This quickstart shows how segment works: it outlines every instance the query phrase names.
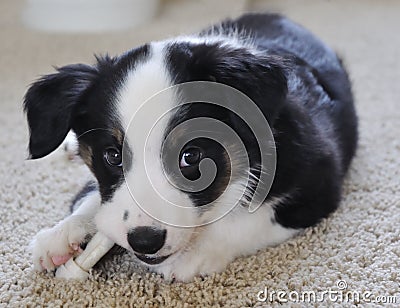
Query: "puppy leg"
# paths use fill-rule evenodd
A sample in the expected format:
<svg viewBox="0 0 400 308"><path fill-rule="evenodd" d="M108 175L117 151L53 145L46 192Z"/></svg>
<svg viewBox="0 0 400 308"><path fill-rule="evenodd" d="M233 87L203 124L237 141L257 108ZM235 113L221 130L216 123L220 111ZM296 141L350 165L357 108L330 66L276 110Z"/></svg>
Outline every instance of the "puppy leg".
<svg viewBox="0 0 400 308"><path fill-rule="evenodd" d="M72 161L73 160L75 160L80 161L79 150L79 146L78 141L74 132L73 131L69 131L64 141L62 146L67 158Z"/></svg>
<svg viewBox="0 0 400 308"><path fill-rule="evenodd" d="M31 243L30 247L33 257L34 268L39 271L44 270L52 271L58 266L66 262L70 258L77 255L82 251L80 245L86 241L89 236L93 235L96 231L93 219L101 204L101 198L96 185L93 183L88 183L80 193L76 197L71 207L73 211L72 215L68 216L53 227L41 230L35 237Z"/></svg>

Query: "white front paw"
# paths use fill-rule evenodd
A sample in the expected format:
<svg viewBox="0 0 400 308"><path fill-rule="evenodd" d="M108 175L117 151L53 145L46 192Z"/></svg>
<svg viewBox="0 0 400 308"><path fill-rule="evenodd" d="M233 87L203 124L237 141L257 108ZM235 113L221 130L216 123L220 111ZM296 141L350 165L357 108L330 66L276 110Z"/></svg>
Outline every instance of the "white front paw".
<svg viewBox="0 0 400 308"><path fill-rule="evenodd" d="M46 270L50 271L56 269L54 268L66 262L70 257L78 255L81 251L80 244L84 242L88 234L92 234L94 231L93 225L86 216L73 215L68 217L51 228L41 230L35 237L30 245L30 250L33 256L34 269L39 271Z"/></svg>
<svg viewBox="0 0 400 308"><path fill-rule="evenodd" d="M170 281L175 281L188 282L193 280L197 276L203 277L211 274L220 272L224 270L231 260L220 256L221 255L214 255L202 254L198 252L193 251L180 256L172 263L167 265L162 265L155 270L163 275L165 280Z"/></svg>

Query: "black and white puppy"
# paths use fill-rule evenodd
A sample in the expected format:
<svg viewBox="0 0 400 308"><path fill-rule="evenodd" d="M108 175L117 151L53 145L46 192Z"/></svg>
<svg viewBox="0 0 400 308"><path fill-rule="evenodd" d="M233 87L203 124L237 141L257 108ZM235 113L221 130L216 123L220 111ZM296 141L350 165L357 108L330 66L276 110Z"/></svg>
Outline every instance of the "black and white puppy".
<svg viewBox="0 0 400 308"><path fill-rule="evenodd" d="M228 20L194 35L182 36L140 46L117 57L98 57L95 65L75 64L58 68L57 72L43 77L32 85L26 93L24 104L30 129L29 151L32 159L42 158L56 149L71 130L78 136L79 154L97 179L97 183L89 183L78 195L73 204L73 213L54 227L39 232L32 243L34 268L51 270L79 252L79 247L93 232L101 231L151 269L169 279L188 281L197 275L205 275L223 270L236 257L255 253L259 249L285 241L304 228L314 225L337 208L340 198L342 181L357 147L357 123L349 79L341 61L333 51L304 28L279 15L267 14L247 14L235 20ZM171 92L158 99L156 94L174 86L194 81L210 81L202 85L202 92L208 92L207 84L223 84L241 92L257 106L269 124L275 142L276 168L272 184L260 207L255 212L248 209L256 187L266 185L260 178L267 170L262 169L260 146L268 142L267 136L262 141L242 118L228 108L202 101L181 104L185 93ZM180 130L179 125L196 118L215 119L232 128L243 142L249 163L242 165L235 153L211 138L201 137L185 141L174 157L165 157L163 150L190 133L190 125ZM201 162L207 158L212 160L217 170L210 185L198 191L187 191L172 184L169 178L170 164L178 166L181 175L192 182L201 178ZM160 120L150 112L138 117L133 117L149 98L155 103L167 105L170 111ZM169 133L178 127L174 142L165 142ZM156 124L151 138L147 138L148 125ZM171 208L166 199L174 200L179 206ZM210 223L204 223L208 217L218 217ZM191 209L182 213L180 206ZM158 115L157 107L152 109Z"/></svg>

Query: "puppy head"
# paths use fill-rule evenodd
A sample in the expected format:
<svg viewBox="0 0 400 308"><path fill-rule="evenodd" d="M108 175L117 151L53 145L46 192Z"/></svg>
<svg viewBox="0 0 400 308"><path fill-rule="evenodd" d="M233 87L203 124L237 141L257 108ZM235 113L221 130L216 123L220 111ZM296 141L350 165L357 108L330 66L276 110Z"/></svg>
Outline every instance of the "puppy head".
<svg viewBox="0 0 400 308"><path fill-rule="evenodd" d="M179 258L179 254L194 243L195 228L220 216L239 202L246 203L254 190L254 182L247 175L260 164L261 157L257 139L248 124L228 108L201 100L185 102L186 88L175 90L174 85L197 81L210 81L231 87L242 93L254 102L268 122L272 124L284 102L287 90L283 63L280 58L257 55L244 47L227 45L220 42L196 42L183 40L153 43L133 50L117 58L98 58L95 66L79 64L59 68L57 73L45 76L31 86L26 95L24 105L30 128L29 151L33 159L45 156L57 148L71 129L77 134L81 155L98 180L103 205L95 218L97 227L120 245L135 253L140 260L153 266L160 266ZM235 131L242 141L249 165L242 167L243 153L235 157L236 141L229 144L222 144L207 135L186 139L194 125L182 125L198 118L216 120L224 125L211 127L204 121L196 130L217 132L227 126ZM202 177L202 163L211 161L215 169L212 180L207 187L195 190L183 188L175 182L176 177L184 179L187 183L196 182ZM203 83L198 91L208 93L207 83ZM248 106L237 106L245 110ZM223 93L221 97L230 97Z"/></svg>

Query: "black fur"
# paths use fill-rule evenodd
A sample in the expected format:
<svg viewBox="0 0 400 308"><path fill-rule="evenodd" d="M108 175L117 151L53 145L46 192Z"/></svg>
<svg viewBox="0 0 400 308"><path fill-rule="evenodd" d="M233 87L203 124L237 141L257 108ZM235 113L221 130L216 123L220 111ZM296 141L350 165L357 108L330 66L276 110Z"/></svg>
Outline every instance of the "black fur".
<svg viewBox="0 0 400 308"><path fill-rule="evenodd" d="M31 86L25 95L24 108L28 119L30 131L30 140L29 144L30 158L36 159L45 156L56 149L65 138L71 127L72 116L74 109L78 102L81 94L87 89L96 75L96 71L93 67L82 64L77 64L58 68L56 73L45 76Z"/></svg>
<svg viewBox="0 0 400 308"><path fill-rule="evenodd" d="M248 14L236 20L229 20L216 27L203 31L202 35L213 33L228 33L233 27L240 32L252 34L259 55L253 55L243 48L234 49L218 44L206 44L176 43L168 47L168 67L175 79L175 83L199 80L215 81L229 85L243 92L254 101L263 112L272 128L276 144L277 158L276 176L267 199L288 194L289 198L280 206L275 209L275 218L282 226L293 228L303 228L313 225L333 211L339 204L342 180L356 149L357 137L357 120L353 104L350 82L341 62L334 52L303 28L278 15ZM260 155L255 137L242 121L226 110L218 110L209 104L198 103L191 106L183 112L178 112L179 118L171 121L171 127L190 118L201 116L206 116L218 118L237 130L247 149L251 166L256 167L260 162ZM199 201L199 194L191 195L199 205L209 202L211 188L206 189Z"/></svg>
<svg viewBox="0 0 400 308"><path fill-rule="evenodd" d="M116 58L104 57L97 57L97 64L93 66L81 64L70 65L59 68L57 73L44 76L30 87L25 97L24 106L27 116L30 129L30 141L29 145L30 157L34 159L43 157L57 148L65 138L71 128L78 136L81 152L84 148L89 149L91 157L86 162L92 170L98 181L101 195L103 201L109 200L116 188L123 182L123 173L121 168L113 168L105 163L103 152L108 147L115 147L122 151L122 143L112 134L116 129L123 133L119 117L115 112L114 98L119 87L126 74L139 61L143 61L149 54L148 46L145 45ZM132 154L128 152L129 147L124 147L126 157ZM129 164L124 167L129 168Z"/></svg>
<svg viewBox="0 0 400 308"><path fill-rule="evenodd" d="M276 144L277 158L276 175L268 197L289 196L283 204L275 209L275 220L285 227L301 228L313 225L333 211L339 204L342 180L354 155L357 143L357 123L349 79L341 61L333 51L304 28L278 15L262 14L247 14L235 20L227 20L220 25L205 30L198 35L203 36L215 33L227 34L234 28L241 32L244 40L250 33L256 54L243 47L232 48L218 43L192 43L186 42L170 43L167 48L167 68L175 83L200 80L216 81L238 89L254 101L263 112L273 131ZM89 148L92 153L88 163L99 182L99 188L103 201L108 200L123 180L122 170L105 165L103 154L104 149L111 146L121 149L121 143L110 130L122 128L113 104L115 94L127 72L139 61L144 61L149 55L149 47L145 45L116 58L99 58L96 67L79 64L60 68L57 73L45 76L31 86L26 95L24 105L27 114L31 135L29 147L32 159L43 157L59 146L69 130L73 129L79 137L81 149ZM215 107L198 102L180 110L170 124L170 128L187 119L200 116L214 117L228 124L237 131L246 146L251 166L256 167L260 162L258 143L251 131L236 115L220 107ZM225 177L229 174L228 161L222 150L208 141L202 140L202 146L221 168L220 174L209 190L190 195L196 205L203 205L215 199L226 184Z"/></svg>

